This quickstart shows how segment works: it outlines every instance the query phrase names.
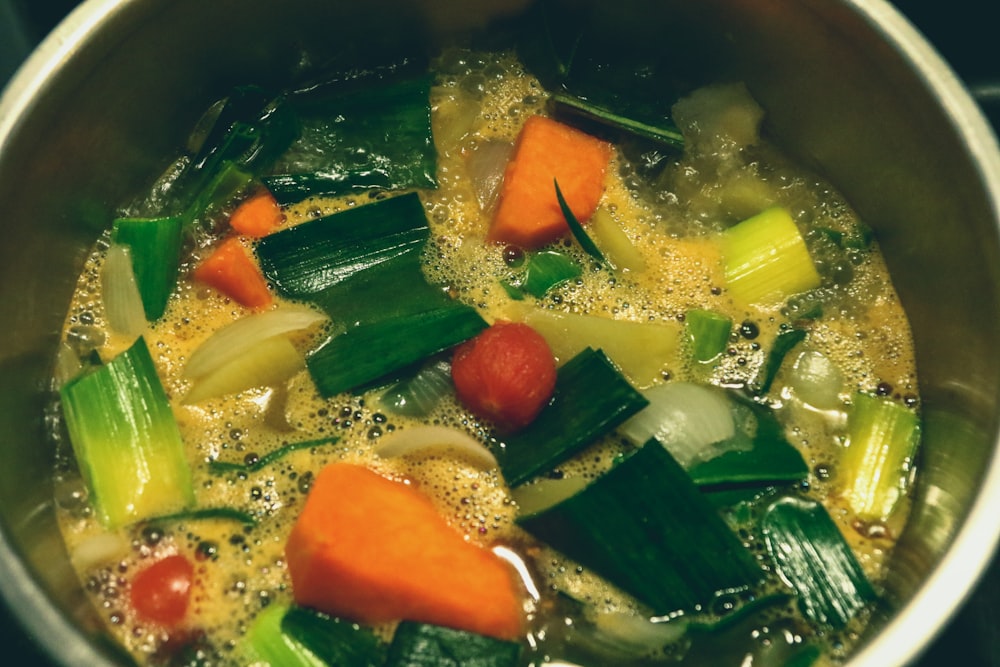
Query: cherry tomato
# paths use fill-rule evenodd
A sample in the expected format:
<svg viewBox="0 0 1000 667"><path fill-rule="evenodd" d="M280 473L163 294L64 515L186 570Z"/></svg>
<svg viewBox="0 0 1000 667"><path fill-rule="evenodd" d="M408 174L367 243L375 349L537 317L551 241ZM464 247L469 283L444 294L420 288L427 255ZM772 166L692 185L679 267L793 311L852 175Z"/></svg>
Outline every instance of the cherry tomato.
<svg viewBox="0 0 1000 667"><path fill-rule="evenodd" d="M476 337L456 348L452 363L452 376L459 400L476 415L492 420L501 430L512 431L522 428L532 422L553 394L556 378L555 360L548 345L542 336L526 324L499 321Z"/></svg>
<svg viewBox="0 0 1000 667"><path fill-rule="evenodd" d="M194 575L194 565L183 555L172 555L158 561L137 573L131 582L130 593L131 604L136 614L141 620L168 627L176 626L184 619L189 604Z"/></svg>

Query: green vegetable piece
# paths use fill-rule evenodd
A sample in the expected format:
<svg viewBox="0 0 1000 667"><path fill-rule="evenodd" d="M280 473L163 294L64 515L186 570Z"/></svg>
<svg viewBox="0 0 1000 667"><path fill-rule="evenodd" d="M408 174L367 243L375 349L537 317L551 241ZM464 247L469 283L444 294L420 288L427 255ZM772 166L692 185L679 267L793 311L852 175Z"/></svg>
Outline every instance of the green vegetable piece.
<svg viewBox="0 0 1000 667"><path fill-rule="evenodd" d="M839 629L845 626L855 614L876 598L875 592L840 532L821 504L800 498L784 497L773 502L764 513L761 528L769 551L783 580L788 581L798 594L800 607L804 615L815 622Z"/></svg>
<svg viewBox="0 0 1000 667"><path fill-rule="evenodd" d="M408 621L403 621L398 627L389 646L385 667L513 667L519 664L522 649L519 643L497 639L460 630Z"/></svg>
<svg viewBox="0 0 1000 667"><path fill-rule="evenodd" d="M253 515L243 511L228 507L208 507L189 510L151 518L144 523L159 524L171 522L180 522L216 520L232 521L246 525L255 525L257 521Z"/></svg>
<svg viewBox="0 0 1000 667"><path fill-rule="evenodd" d="M421 249L429 236L429 229L422 204L415 192L381 200L270 234L261 240L256 250L262 271L282 295L293 298L310 298L361 272L371 270L389 261Z"/></svg>
<svg viewBox="0 0 1000 667"><path fill-rule="evenodd" d="M69 381L61 388L63 414L75 455L88 486L99 518L108 527L112 529L152 517L181 511L194 505L194 497L191 476L179 430L144 339L140 337L130 348L108 363Z"/></svg>
<svg viewBox="0 0 1000 667"><path fill-rule="evenodd" d="M733 324L731 318L713 311L701 309L691 309L686 312L685 319L686 330L691 343L692 356L697 361L703 363L711 362L726 349Z"/></svg>
<svg viewBox="0 0 1000 667"><path fill-rule="evenodd" d="M526 530L648 605L657 616L709 604L719 592L749 589L764 577L753 557L679 465L660 443L652 439L578 494L532 516L520 517L517 522Z"/></svg>
<svg viewBox="0 0 1000 667"><path fill-rule="evenodd" d="M582 270L579 265L563 253L552 251L542 251L531 254L524 266L524 270L515 286L524 292L537 298L541 298L550 290L564 283L582 276Z"/></svg>
<svg viewBox="0 0 1000 667"><path fill-rule="evenodd" d="M504 440L503 450L498 455L505 480L513 488L542 472L549 470L615 428L647 405L648 401L624 378L603 352L587 348L560 367L552 400L529 426Z"/></svg>
<svg viewBox="0 0 1000 667"><path fill-rule="evenodd" d="M282 631L283 620L289 608L283 605L272 604L260 611L250 627L243 641L248 658L252 661L272 665L280 665L284 667L328 667L330 666L304 645Z"/></svg>
<svg viewBox="0 0 1000 667"><path fill-rule="evenodd" d="M758 383L750 388L755 395L762 396L768 393L779 370L789 352L807 337L806 329L793 328L780 331L776 337L768 353L760 373Z"/></svg>
<svg viewBox="0 0 1000 667"><path fill-rule="evenodd" d="M589 121L598 122L630 133L645 139L652 140L679 149L684 148L684 136L668 116L658 115L649 120L644 120L620 113L603 106L591 103L583 98L563 93L554 93L551 99L560 113L577 115Z"/></svg>
<svg viewBox="0 0 1000 667"><path fill-rule="evenodd" d="M296 102L303 116L302 138L290 148L276 169L287 172L264 177L264 182L281 204L288 204L313 196L333 196L374 189L437 188L437 157L431 130L430 77L423 75L389 84L383 83L339 94L320 94L298 95ZM306 104L302 97L314 98Z"/></svg>
<svg viewBox="0 0 1000 667"><path fill-rule="evenodd" d="M255 472L269 466L296 451L314 448L334 444L340 440L336 437L330 437L287 444L263 456L250 461L240 462L229 462L214 460L209 461L208 466L210 471L217 474L223 474L233 472L241 472L246 473Z"/></svg>
<svg viewBox="0 0 1000 667"><path fill-rule="evenodd" d="M615 267L608 261L594 242L588 235L580 222L579 222L566 201L559 187L558 182L554 179L555 191L560 208L567 223L573 235L584 250L589 255L602 264L606 264L613 271Z"/></svg>
<svg viewBox="0 0 1000 667"><path fill-rule="evenodd" d="M451 377L451 364L445 360L436 360L419 368L417 372L393 385L380 396L380 403L393 413L407 416L420 417L426 416L434 409L445 394L454 389Z"/></svg>
<svg viewBox="0 0 1000 667"><path fill-rule="evenodd" d="M133 269L147 319L151 321L158 320L164 313L170 296L176 284L180 261L183 223L181 216L157 218L119 218L114 221L112 232L112 242L129 247L132 259Z"/></svg>
<svg viewBox="0 0 1000 667"><path fill-rule="evenodd" d="M475 309L453 301L447 306L433 310L361 324L331 338L307 357L307 366L321 395L329 397L376 380L445 350L473 337L488 326Z"/></svg>
<svg viewBox="0 0 1000 667"><path fill-rule="evenodd" d="M877 521L887 519L905 493L915 453L920 441L920 421L917 413L888 397L879 397L858 391L854 396L848 419L848 437L838 473L838 478L852 509L861 520Z"/></svg>
<svg viewBox="0 0 1000 667"><path fill-rule="evenodd" d="M355 623L329 616L322 613L296 606L292 606L283 616L280 623L280 630L286 637L303 646L329 666L334 667L382 667L387 648L373 632Z"/></svg>

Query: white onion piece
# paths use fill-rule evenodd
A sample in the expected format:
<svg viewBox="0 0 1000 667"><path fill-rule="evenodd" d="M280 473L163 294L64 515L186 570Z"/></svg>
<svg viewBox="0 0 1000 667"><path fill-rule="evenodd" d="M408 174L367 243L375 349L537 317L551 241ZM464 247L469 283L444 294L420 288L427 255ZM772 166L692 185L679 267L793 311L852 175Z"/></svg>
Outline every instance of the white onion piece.
<svg viewBox="0 0 1000 667"><path fill-rule="evenodd" d="M812 350L805 350L799 354L786 378L786 382L797 397L807 404L819 410L832 410L841 406L840 393L844 384L844 377L838 366L823 353Z"/></svg>
<svg viewBox="0 0 1000 667"><path fill-rule="evenodd" d="M101 274L102 294L106 317L112 331L131 337L137 337L145 331L147 322L141 297L135 277L130 250L126 245L112 244L107 251Z"/></svg>
<svg viewBox="0 0 1000 667"><path fill-rule="evenodd" d="M93 568L107 564L121 559L130 552L130 542L120 535L111 533L101 533L84 539L74 548L71 554L71 559L76 569L81 572L85 572Z"/></svg>
<svg viewBox="0 0 1000 667"><path fill-rule="evenodd" d="M485 445L465 432L442 426L419 426L395 431L382 437L375 449L375 453L384 458L404 456L436 449L450 450L459 454L481 469L491 469L497 467L497 460Z"/></svg>
<svg viewBox="0 0 1000 667"><path fill-rule="evenodd" d="M80 358L72 347L65 342L60 344L57 354L54 372L54 380L58 388L78 375L83 367Z"/></svg>
<svg viewBox="0 0 1000 667"><path fill-rule="evenodd" d="M505 170L513 151L513 143L499 140L489 140L478 145L472 150L466 160L466 167L478 202L482 211L488 211L492 209L497 200L504 177Z"/></svg>
<svg viewBox="0 0 1000 667"><path fill-rule="evenodd" d="M206 375L244 355L251 349L263 341L278 336L305 329L326 319L325 316L305 306L288 305L272 310L250 315L219 329L203 342L199 346L193 353L185 366L183 373L188 379L195 379Z"/></svg>
<svg viewBox="0 0 1000 667"><path fill-rule="evenodd" d="M208 399L235 393L257 387L273 387L283 383L305 368L305 359L286 336L279 335L262 341L243 351L242 355L198 378L182 402L192 404Z"/></svg>
<svg viewBox="0 0 1000 667"><path fill-rule="evenodd" d="M511 491L512 498L517 505L520 516L531 516L551 507L583 490L588 485L588 479L581 477L572 477L560 479L541 479L535 482L517 487Z"/></svg>
<svg viewBox="0 0 1000 667"><path fill-rule="evenodd" d="M729 401L721 391L715 388L687 382L675 382L656 386L642 392L650 404L622 425L621 432L639 446L654 437L664 445L683 467L688 467L697 462L711 459L721 453L710 446L734 437L736 429Z"/></svg>
<svg viewBox="0 0 1000 667"><path fill-rule="evenodd" d="M630 653L644 653L661 648L681 638L687 630L688 623L684 620L677 619L666 622L654 622L641 616L617 612L596 612L592 619L595 631L594 639L611 648Z"/></svg>

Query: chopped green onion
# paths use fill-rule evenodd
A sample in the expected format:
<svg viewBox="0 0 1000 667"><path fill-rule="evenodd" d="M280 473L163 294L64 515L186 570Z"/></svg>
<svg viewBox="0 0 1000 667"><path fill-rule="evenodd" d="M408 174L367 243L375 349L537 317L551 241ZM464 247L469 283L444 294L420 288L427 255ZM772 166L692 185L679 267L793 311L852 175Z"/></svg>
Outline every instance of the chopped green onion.
<svg viewBox="0 0 1000 667"><path fill-rule="evenodd" d="M233 521L247 525L254 525L258 522L253 515L243 511L228 507L212 507L208 508L199 508L145 519L144 523L153 524L159 524L171 522L181 522L215 520Z"/></svg>
<svg viewBox="0 0 1000 667"><path fill-rule="evenodd" d="M876 598L875 592L839 530L822 506L816 502L785 496L769 506L762 520L762 530L768 549L775 561L778 573L798 592L799 606L806 617L818 623L837 628L843 628L851 618Z"/></svg>
<svg viewBox="0 0 1000 667"><path fill-rule="evenodd" d="M379 399L381 404L389 411L400 415L420 417L427 416L437 405L442 397L453 389L450 362L442 359L433 361L423 366L414 374L400 381L384 392Z"/></svg>
<svg viewBox="0 0 1000 667"><path fill-rule="evenodd" d="M210 471L217 474L234 472L249 473L258 471L282 459L292 453L301 450L312 449L326 445L334 444L340 440L336 437L330 437L287 444L261 457L241 463L220 461L216 460L209 461L208 466Z"/></svg>
<svg viewBox="0 0 1000 667"><path fill-rule="evenodd" d="M357 624L305 608L293 606L285 614L281 620L280 629L285 636L305 647L331 667L382 667L386 647L372 631ZM285 663L271 663L284 667Z"/></svg>
<svg viewBox="0 0 1000 667"><path fill-rule="evenodd" d="M258 613L245 636L244 643L245 651L250 654L248 658L251 662L284 667L330 667L321 659L312 651L304 645L284 632L282 627L284 618L289 608L283 605L273 604L266 607Z"/></svg>
<svg viewBox="0 0 1000 667"><path fill-rule="evenodd" d="M63 412L73 449L101 520L107 527L114 528L154 516L180 511L192 506L194 498L191 476L179 430L144 339L140 337L131 347L110 362L68 382L61 390Z"/></svg>
<svg viewBox="0 0 1000 667"><path fill-rule="evenodd" d="M628 132L637 136L680 149L684 147L684 138L681 132L668 117L664 116L654 122L646 122L592 103L584 98L557 92L552 95L552 100L558 111L579 116L590 121L595 121Z"/></svg>
<svg viewBox="0 0 1000 667"><path fill-rule="evenodd" d="M799 230L788 211L782 208L771 208L728 229L722 234L722 250L727 288L737 300L750 304L784 301L791 296L820 286L821 280Z"/></svg>
<svg viewBox="0 0 1000 667"><path fill-rule="evenodd" d="M533 253L529 256L520 273L513 281L508 283L508 288L521 291L537 298L541 298L552 289L571 280L578 278L582 275L582 270L578 264L565 254L549 250Z"/></svg>
<svg viewBox="0 0 1000 667"><path fill-rule="evenodd" d="M514 667L519 664L522 649L520 643L497 639L460 630L403 620L397 628L389 647L385 667L454 667L458 666L491 667Z"/></svg>
<svg viewBox="0 0 1000 667"><path fill-rule="evenodd" d="M633 388L614 366L603 352L588 348L559 368L553 398L530 425L505 440L500 458L503 475L510 487L516 487L542 472L549 470L615 428L648 404L647 400Z"/></svg>
<svg viewBox="0 0 1000 667"><path fill-rule="evenodd" d="M518 523L526 530L648 605L657 616L696 608L710 603L719 593L749 589L764 577L753 557L679 465L660 444L652 440L574 496L536 515L518 517Z"/></svg>
<svg viewBox="0 0 1000 667"><path fill-rule="evenodd" d="M755 385L750 388L755 395L763 396L769 391L777 374L789 352L807 337L807 330L796 328L781 330L775 338L767 355L763 366L759 374L759 378Z"/></svg>
<svg viewBox="0 0 1000 667"><path fill-rule="evenodd" d="M838 472L838 484L844 491L852 509L862 520L877 521L887 519L903 495L909 481L914 455L920 441L920 423L916 412L887 397L878 397L858 391L854 396L848 419L848 437Z"/></svg>
<svg viewBox="0 0 1000 667"><path fill-rule="evenodd" d="M147 322L141 295L135 277L130 247L124 245L112 243L108 250L101 271L101 292L107 320L112 330L127 336L137 337L145 331Z"/></svg>
<svg viewBox="0 0 1000 667"><path fill-rule="evenodd" d="M223 364L196 379L188 393L184 396L183 403L191 405L209 399L224 396L259 387L275 387L284 383L306 367L305 357L286 336L278 335L258 342L243 351L242 355Z"/></svg>
<svg viewBox="0 0 1000 667"><path fill-rule="evenodd" d="M556 195L560 208L567 223L574 237L587 254L596 259L599 263L608 265L610 269L614 270L615 266L608 261L597 246L589 236L568 205L559 187L557 180L553 179Z"/></svg>
<svg viewBox="0 0 1000 667"><path fill-rule="evenodd" d="M120 218L115 220L112 231L112 242L129 248L136 282L141 296L146 317L150 321L158 320L164 313L170 296L175 286L179 269L183 222L179 216L158 218Z"/></svg>
<svg viewBox="0 0 1000 667"><path fill-rule="evenodd" d="M720 355L726 348L732 328L732 322L731 318L716 312L703 309L689 309L685 315L685 325L688 336L691 342L692 355L695 360L701 363L710 362Z"/></svg>

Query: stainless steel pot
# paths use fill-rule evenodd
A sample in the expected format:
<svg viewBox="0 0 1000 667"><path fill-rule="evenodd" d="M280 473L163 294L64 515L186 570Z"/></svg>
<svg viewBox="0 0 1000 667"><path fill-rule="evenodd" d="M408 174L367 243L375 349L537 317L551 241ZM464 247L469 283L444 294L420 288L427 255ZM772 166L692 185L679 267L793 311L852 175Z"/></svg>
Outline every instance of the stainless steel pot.
<svg viewBox="0 0 1000 667"><path fill-rule="evenodd" d="M926 424L914 511L892 563L886 603L850 665L880 667L911 662L955 613L989 563L1000 535L1000 464L996 459L1000 398L1000 153L991 131L952 73L913 29L884 0L660 0L618 0L610 20L634 21L635 37L670 51L691 77L741 78L768 111L767 132L789 150L830 177L878 234L914 328ZM336 55L348 44L369 48L400 37L430 39L519 10L524 1L369 0L363 3L299 0L87 0L43 43L8 87L0 103L0 300L4 315L0 333L0 588L9 606L58 665L116 665L124 660L107 642L70 566L53 518L53 443L46 435L48 381L59 328L83 256L117 203L152 180L205 105L237 81L281 81L306 53L314 60Z"/></svg>

